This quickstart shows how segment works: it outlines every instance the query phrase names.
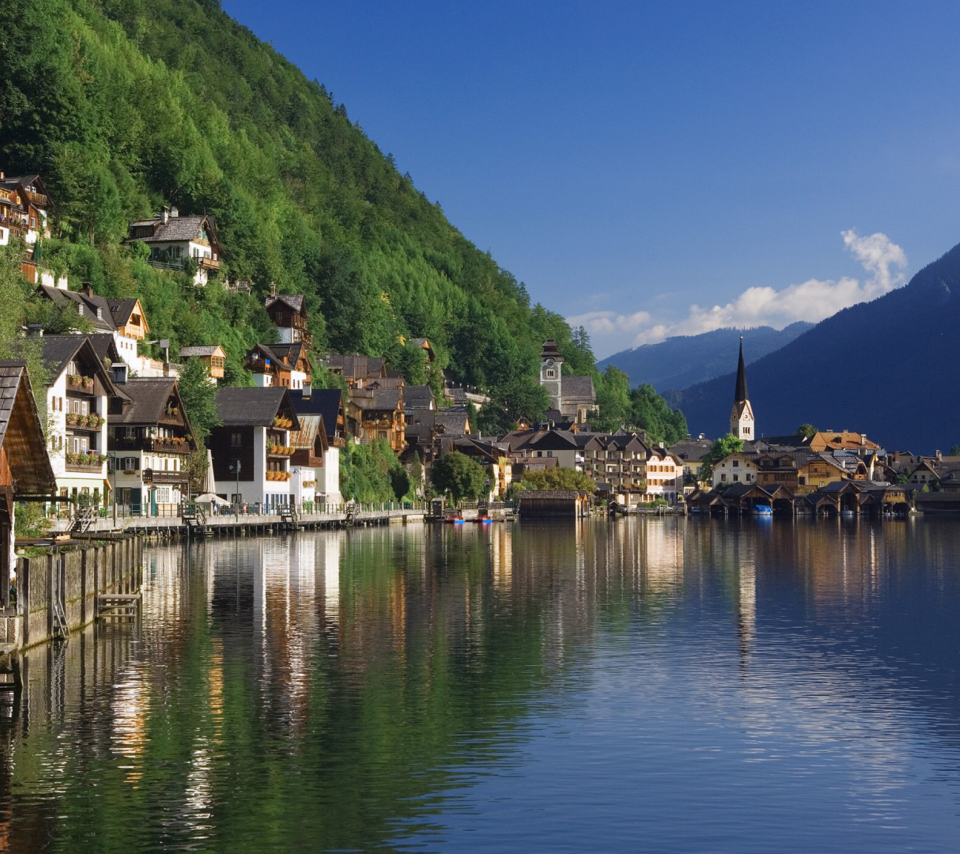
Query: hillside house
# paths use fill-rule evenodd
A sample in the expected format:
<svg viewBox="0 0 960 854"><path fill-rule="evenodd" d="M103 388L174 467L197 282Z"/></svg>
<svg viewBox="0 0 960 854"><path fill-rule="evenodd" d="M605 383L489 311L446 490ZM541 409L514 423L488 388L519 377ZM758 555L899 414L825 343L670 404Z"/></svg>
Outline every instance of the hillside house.
<svg viewBox="0 0 960 854"><path fill-rule="evenodd" d="M332 373L342 377L346 382L349 388L365 388L370 382L380 379L386 379L388 375L385 364L385 359L381 357L353 356L330 354L325 361L327 369Z"/></svg>
<svg viewBox="0 0 960 854"><path fill-rule="evenodd" d="M52 212L52 202L40 176L38 174L8 177L0 171L0 245L8 245L11 238L23 238L32 256L33 248L40 236L50 238L49 216Z"/></svg>
<svg viewBox="0 0 960 854"><path fill-rule="evenodd" d="M28 375L25 361L1 360L0 365L0 608L10 605L10 591L14 558L14 537L16 501L26 497L53 496L56 489L56 480L47 451L40 417Z"/></svg>
<svg viewBox="0 0 960 854"><path fill-rule="evenodd" d="M347 408L347 422L349 432L365 445L379 439L387 441L394 452L399 455L405 447L405 416L402 388L388 388L386 389L356 389L351 392Z"/></svg>
<svg viewBox="0 0 960 854"><path fill-rule="evenodd" d="M208 215L180 216L177 208L163 208L159 215L130 224L127 244L142 243L150 249L149 264L160 269L183 270L190 265L195 266L194 281L195 285L207 285L210 276L217 273L223 253L217 235L215 217Z"/></svg>
<svg viewBox="0 0 960 854"><path fill-rule="evenodd" d="M272 322L278 327L280 334L280 343L291 344L303 343L308 349L312 347L312 336L308 327L308 320L305 297L301 295L276 294L275 285L271 284L271 294L265 299L265 308Z"/></svg>
<svg viewBox="0 0 960 854"><path fill-rule="evenodd" d="M79 291L72 291L63 287L39 286L37 293L59 306L71 306L92 328L95 333L111 335L114 339L119 356L128 366L140 376L165 376L165 371L163 363L139 356L139 342L143 341L150 330L142 305L138 298L110 299L95 294L89 282L84 282Z"/></svg>
<svg viewBox="0 0 960 854"><path fill-rule="evenodd" d="M265 511L275 511L282 505L290 505L292 492L291 485L292 474L290 462L295 450L290 443L290 432L300 430L300 424L287 389L283 387L221 388L217 395L217 416L222 423L211 431L209 446L212 453L214 474L217 494L237 504L258 505Z"/></svg>
<svg viewBox="0 0 960 854"><path fill-rule="evenodd" d="M174 515L181 502L189 496L189 475L187 458L197 447L179 392L176 378L133 378L116 383L121 395L111 400L108 430L108 448L111 459L116 503L125 515L143 516Z"/></svg>
<svg viewBox="0 0 960 854"><path fill-rule="evenodd" d="M212 383L224 378L225 374L226 353L220 345L198 345L182 347L180 351L180 358L183 363L189 359L199 359L206 367Z"/></svg>
<svg viewBox="0 0 960 854"><path fill-rule="evenodd" d="M107 480L107 424L109 401L117 392L111 377L90 341L84 336L45 336L41 339L42 357L49 374L49 383L46 393L50 454L59 494L64 497L72 497L101 506L109 492L110 486Z"/></svg>
<svg viewBox="0 0 960 854"><path fill-rule="evenodd" d="M247 354L245 366L254 376L256 386L265 387L277 386L292 389L302 389L305 384L312 381L312 364L308 355L307 347L303 342L285 344L257 345Z"/></svg>
<svg viewBox="0 0 960 854"><path fill-rule="evenodd" d="M315 417L320 419L326 436L322 459L322 468L316 466L315 473L314 501L318 504L334 505L342 503L343 499L340 489L339 470L340 451L346 447L346 416L342 392L338 389L313 389L309 383L302 389L289 392L292 404L300 419ZM294 457L296 463L302 459L295 452Z"/></svg>

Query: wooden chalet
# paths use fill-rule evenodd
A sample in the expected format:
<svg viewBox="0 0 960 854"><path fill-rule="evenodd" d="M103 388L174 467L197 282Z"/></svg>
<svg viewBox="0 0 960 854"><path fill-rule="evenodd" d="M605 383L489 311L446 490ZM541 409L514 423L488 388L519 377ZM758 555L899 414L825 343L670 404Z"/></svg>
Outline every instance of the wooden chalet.
<svg viewBox="0 0 960 854"><path fill-rule="evenodd" d="M265 308L271 320L280 331L280 339L281 343L289 344L302 343L308 348L312 348L312 336L309 330L305 296L299 295L276 294L275 285L271 284L271 294L265 299Z"/></svg>
<svg viewBox="0 0 960 854"><path fill-rule="evenodd" d="M16 501L28 498L48 498L55 494L56 480L46 448L42 425L35 398L29 382L25 361L3 359L0 363L0 606L6 608L9 604L14 536Z"/></svg>
<svg viewBox="0 0 960 854"><path fill-rule="evenodd" d="M52 201L40 176L36 174L6 177L4 173L0 171L0 245L7 245L11 237L24 239L31 254L36 241L41 237L50 237L49 219L53 209Z"/></svg>
<svg viewBox="0 0 960 854"><path fill-rule="evenodd" d="M347 410L347 421L350 432L364 444L368 444L379 439L387 441L394 452L399 455L405 447L405 413L403 405L403 388L396 389L354 389L350 395Z"/></svg>
<svg viewBox="0 0 960 854"><path fill-rule="evenodd" d="M292 389L302 389L308 383L312 382L312 366L305 343L299 342L286 344L282 343L269 345L258 344L247 354L245 367L254 374L256 384L263 387L276 386Z"/></svg>
<svg viewBox="0 0 960 854"><path fill-rule="evenodd" d="M204 364L211 379L215 381L224 378L225 372L226 353L220 345L198 345L183 347L180 351L180 358L183 362L188 359L198 359Z"/></svg>
<svg viewBox="0 0 960 854"><path fill-rule="evenodd" d="M119 395L111 400L108 446L112 460L116 504L132 515L154 516L171 514L189 494L189 468L186 458L198 448L174 378L132 378L118 385Z"/></svg>
<svg viewBox="0 0 960 854"><path fill-rule="evenodd" d="M150 248L149 264L160 269L184 270L189 260L196 265L194 284L207 285L210 276L219 270L223 251L218 239L215 218L211 215L180 216L177 207L164 207L159 214L151 218L131 223L127 243L143 243Z"/></svg>

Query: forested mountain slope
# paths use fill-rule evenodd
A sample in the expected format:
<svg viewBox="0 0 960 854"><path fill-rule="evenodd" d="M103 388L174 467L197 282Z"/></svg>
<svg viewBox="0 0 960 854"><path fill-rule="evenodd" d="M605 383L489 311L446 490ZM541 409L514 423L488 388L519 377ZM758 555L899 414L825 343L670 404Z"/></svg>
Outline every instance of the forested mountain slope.
<svg viewBox="0 0 960 854"><path fill-rule="evenodd" d="M280 292L306 293L317 348L386 356L400 370L414 363L402 342L411 337L428 337L453 377L491 392L506 417L542 411L544 399L536 380L538 353L545 338L555 338L571 364L593 373L601 386L586 339L575 342L563 317L531 303L523 285L470 243L348 117L330 94L221 11L217 3L194 0L29 0L0 4L0 167L9 173L41 173L56 203L55 237L39 249L45 264L70 271L73 281L88 280L104 296L140 296L155 337L171 337L174 354L181 345L220 342L227 348L231 380L241 383L243 350L274 335L259 309L268 284L275 281ZM253 281L255 297L192 288L186 280L148 267L142 253L122 245L130 221L155 213L163 204L177 206L182 214L215 214L226 263L220 277Z"/></svg>
<svg viewBox="0 0 960 854"><path fill-rule="evenodd" d="M657 344L650 344L619 352L599 362L597 367L615 366L628 375L632 386L647 383L661 393L669 389L679 389L726 374L735 365L741 333L749 344L744 348L748 364L785 345L814 325L806 322L797 322L779 330L769 327L752 328L744 332L731 328L720 329L694 336L675 336Z"/></svg>
<svg viewBox="0 0 960 854"><path fill-rule="evenodd" d="M873 301L845 309L749 367L747 373L749 394L756 418L757 436L790 434L802 422L824 429L861 431L889 448L928 453L960 443L960 399L953 391L953 373L960 359L960 245L917 273L907 285ZM667 395L673 405L681 405L692 430L718 435L726 432L734 391L735 373Z"/></svg>

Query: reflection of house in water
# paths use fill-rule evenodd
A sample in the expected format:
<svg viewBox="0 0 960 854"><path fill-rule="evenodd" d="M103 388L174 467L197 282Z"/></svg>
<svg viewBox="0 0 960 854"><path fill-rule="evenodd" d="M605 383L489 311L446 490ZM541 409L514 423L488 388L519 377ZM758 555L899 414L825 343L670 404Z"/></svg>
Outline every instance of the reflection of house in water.
<svg viewBox="0 0 960 854"><path fill-rule="evenodd" d="M490 534L491 559L494 587L500 590L509 590L512 582L513 552L512 548L513 532L505 525L493 525Z"/></svg>

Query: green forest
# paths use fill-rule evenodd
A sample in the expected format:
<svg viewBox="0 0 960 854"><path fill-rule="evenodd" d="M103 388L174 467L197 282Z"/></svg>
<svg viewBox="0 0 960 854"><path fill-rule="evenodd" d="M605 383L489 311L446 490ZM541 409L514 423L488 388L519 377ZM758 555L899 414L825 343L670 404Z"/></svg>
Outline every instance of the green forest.
<svg viewBox="0 0 960 854"><path fill-rule="evenodd" d="M173 354L182 346L219 342L228 353L227 383L246 383L242 363L248 348L277 339L261 305L271 282L282 293L305 293L316 350L387 356L391 368L417 370L405 343L411 337L429 337L446 375L490 393L493 403L482 413L481 428L499 430L542 413L546 399L537 382L539 349L546 338L556 338L570 372L593 374L605 429L627 426L647 429L652 437L670 440L686 433L682 414L670 411L652 389L631 391L626 376L614 368L598 373L586 334L572 331L563 317L531 302L523 283L470 243L348 116L345 106L209 1L182 0L28 0L0 5L0 167L10 174L40 173L55 202L53 236L38 247L41 262L108 297L139 296L147 313L152 338L171 338ZM221 287L194 288L186 275L153 269L141 249L123 245L129 222L158 212L162 205L176 205L182 214L215 214L224 255L220 279L252 281L253 294L231 293Z"/></svg>

